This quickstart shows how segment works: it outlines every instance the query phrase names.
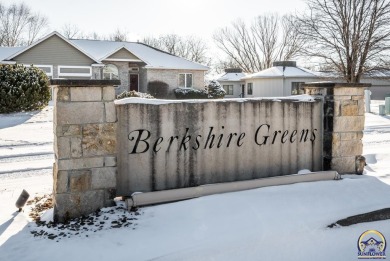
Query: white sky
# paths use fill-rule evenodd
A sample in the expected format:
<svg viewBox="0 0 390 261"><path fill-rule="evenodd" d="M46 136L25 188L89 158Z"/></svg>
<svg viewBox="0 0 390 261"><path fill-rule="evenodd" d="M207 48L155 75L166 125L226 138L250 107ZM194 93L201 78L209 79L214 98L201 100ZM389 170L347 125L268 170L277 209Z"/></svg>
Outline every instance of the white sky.
<svg viewBox="0 0 390 261"><path fill-rule="evenodd" d="M75 24L85 33L95 32L101 35L107 35L113 32L118 28L127 32L130 41L140 40L144 36L158 36L159 34L174 33L184 36L193 35L209 40L216 29L226 26L238 18L249 20L260 14L276 12L282 14L303 10L305 5L303 0L199 0L192 1L174 0L92 0L30 0L24 1L33 11L42 13L48 17L50 24L50 31L55 30L59 31L64 24ZM0 0L5 5L22 2L24 0Z"/></svg>

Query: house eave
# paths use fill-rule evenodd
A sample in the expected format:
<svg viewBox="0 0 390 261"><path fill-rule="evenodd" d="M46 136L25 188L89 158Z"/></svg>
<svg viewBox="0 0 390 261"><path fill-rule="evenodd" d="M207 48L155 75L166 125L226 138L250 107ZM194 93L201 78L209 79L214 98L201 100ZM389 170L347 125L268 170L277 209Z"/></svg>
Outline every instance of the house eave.
<svg viewBox="0 0 390 261"><path fill-rule="evenodd" d="M5 60L1 61L0 60L0 64L16 64L16 61L3 61Z"/></svg>
<svg viewBox="0 0 390 261"><path fill-rule="evenodd" d="M80 52L88 57L92 60L97 63L101 63L100 61L96 60L97 59L87 53L83 50L78 47L78 46L74 44L59 33L56 31L54 31L51 33L39 40L16 53L13 54L6 59L6 60L10 60L29 50L39 44L43 42L52 36L56 35L70 45Z"/></svg>
<svg viewBox="0 0 390 261"><path fill-rule="evenodd" d="M92 67L103 67L106 65L104 64L101 63L97 64L91 64Z"/></svg>
<svg viewBox="0 0 390 261"><path fill-rule="evenodd" d="M191 71L189 70L194 71L207 71L211 68L206 69L194 68L182 68L166 67L156 67L150 66L146 66L144 67L148 69L165 70L186 70Z"/></svg>
<svg viewBox="0 0 390 261"><path fill-rule="evenodd" d="M245 79L231 80L217 79L218 82L243 82L244 80Z"/></svg>
<svg viewBox="0 0 390 261"><path fill-rule="evenodd" d="M246 77L242 78L242 80L246 80L261 79L281 79L298 78L306 78L310 79L315 78L313 79L320 78L320 76L266 76L262 77L256 76L258 77Z"/></svg>
<svg viewBox="0 0 390 261"><path fill-rule="evenodd" d="M126 59L112 58L109 58L102 60L102 62L106 61L121 62L143 62L142 60L138 59Z"/></svg>

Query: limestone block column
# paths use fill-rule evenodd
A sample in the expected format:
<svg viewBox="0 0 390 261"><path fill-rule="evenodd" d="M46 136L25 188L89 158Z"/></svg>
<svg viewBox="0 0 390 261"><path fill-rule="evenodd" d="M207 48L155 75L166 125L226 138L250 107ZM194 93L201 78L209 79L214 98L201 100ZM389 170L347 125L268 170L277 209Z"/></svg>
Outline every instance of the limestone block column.
<svg viewBox="0 0 390 261"><path fill-rule="evenodd" d="M323 162L324 170L335 170L341 173L356 173L356 160L358 156L362 155L363 149L362 140L365 120L364 111L364 90L371 85L367 84L353 84L343 83L322 82L318 83L308 83L303 85L305 94L324 98L324 123Z"/></svg>
<svg viewBox="0 0 390 261"><path fill-rule="evenodd" d="M112 200L116 195L116 175L117 171L116 162L116 136L117 120L114 102L115 96L114 85L118 85L118 81L90 80L52 80L51 84L54 86L54 112L53 116L54 130L54 144L55 160L53 178L53 191L55 203L54 208L54 216L55 220L62 222L70 218L88 214L93 212L102 207L112 205Z"/></svg>

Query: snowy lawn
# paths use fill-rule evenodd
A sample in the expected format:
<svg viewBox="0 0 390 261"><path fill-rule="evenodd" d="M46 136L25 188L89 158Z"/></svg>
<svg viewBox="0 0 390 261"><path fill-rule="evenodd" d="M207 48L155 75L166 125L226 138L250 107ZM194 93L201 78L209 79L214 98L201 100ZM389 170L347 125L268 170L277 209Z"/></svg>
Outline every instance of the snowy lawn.
<svg viewBox="0 0 390 261"><path fill-rule="evenodd" d="M129 213L119 208L107 208L96 214L86 218L76 230L71 226L63 229L40 227L28 217L28 208L22 213L16 213L15 202L24 187L33 196L51 193L52 137L51 106L41 112L30 115L0 115L0 260L203 260L357 260L357 239L364 231L372 229L380 231L390 243L390 220L358 224L347 227L327 228L331 223L349 216L390 207L390 116L383 117L373 114L366 114L366 126L364 138L364 152L368 165L364 176L346 175L339 181L326 181L270 187L240 192L221 194L168 204L142 208L136 213ZM53 240L45 236L34 236L31 232L58 235ZM115 228L123 217L125 225ZM378 102L374 102L373 111L377 112ZM50 211L42 219L50 218Z"/></svg>

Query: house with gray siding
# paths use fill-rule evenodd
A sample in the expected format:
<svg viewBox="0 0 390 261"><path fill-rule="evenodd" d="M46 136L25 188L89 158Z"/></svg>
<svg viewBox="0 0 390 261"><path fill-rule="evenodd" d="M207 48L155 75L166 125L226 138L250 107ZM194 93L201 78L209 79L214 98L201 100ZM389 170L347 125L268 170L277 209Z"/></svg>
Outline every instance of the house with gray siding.
<svg viewBox="0 0 390 261"><path fill-rule="evenodd" d="M227 68L229 69L225 69L225 73L216 80L219 82L226 92L225 98L236 98L240 97L241 98L245 97L245 84L244 80L241 79L247 75L241 71L243 70L239 68Z"/></svg>
<svg viewBox="0 0 390 261"><path fill-rule="evenodd" d="M6 47L0 47L0 63L12 64L16 63L28 66L33 65L44 70L49 77L55 79L63 78L70 79L119 79L122 83L117 88L116 93L132 90L143 92L148 92L148 84L155 81L164 82L168 89L168 98L173 97L173 88L193 88L200 89L204 88L204 76L209 68L205 66L168 53L139 42L118 42L102 40L85 40L67 39L57 32L53 32L29 46L12 48Z"/></svg>
<svg viewBox="0 0 390 261"><path fill-rule="evenodd" d="M272 67L253 74L249 74L242 78L245 84L245 97L277 97L295 95L299 94L300 85L306 82L321 81L320 77L314 72L304 68L297 66L295 61L281 61L279 62L274 62Z"/></svg>
<svg viewBox="0 0 390 261"><path fill-rule="evenodd" d="M313 71L297 66L295 61L279 61L274 63L272 67L252 74L243 74L240 69L226 69L224 75L220 76L217 80L223 86L227 93L226 98L253 97L279 97L300 94L300 86L304 83L319 81L326 81L343 82L343 79L334 72L323 72ZM368 88L371 92L371 99L381 100L390 96L390 70L375 70L362 76L361 83L368 83L372 85Z"/></svg>

